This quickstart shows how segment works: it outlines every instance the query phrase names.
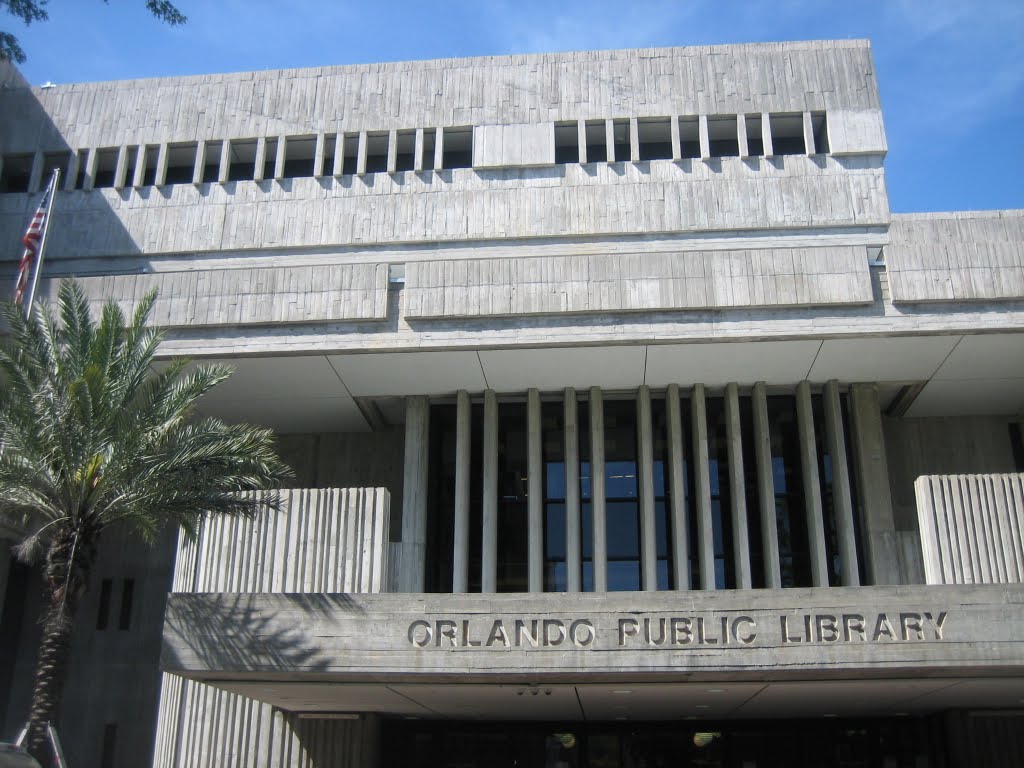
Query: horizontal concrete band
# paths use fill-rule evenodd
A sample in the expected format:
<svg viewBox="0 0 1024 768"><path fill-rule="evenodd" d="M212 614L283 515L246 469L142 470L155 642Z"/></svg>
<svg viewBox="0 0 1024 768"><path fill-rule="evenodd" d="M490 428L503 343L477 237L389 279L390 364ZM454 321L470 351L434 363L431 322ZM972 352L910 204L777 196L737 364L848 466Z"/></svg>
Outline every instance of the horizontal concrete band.
<svg viewBox="0 0 1024 768"><path fill-rule="evenodd" d="M594 595L272 594L173 594L168 602L162 663L164 670L198 680L253 679L419 681L503 680L528 674L577 679L597 679L656 673L664 680L709 673L775 679L842 674L993 674L1024 661L1024 643L1018 630L1024 620L1024 586L917 586L905 587L837 588L677 593L621 593Z"/></svg>
<svg viewBox="0 0 1024 768"><path fill-rule="evenodd" d="M421 262L407 265L406 315L411 318L495 316L544 313L785 306L868 304L874 296L864 247L836 246L831 247L662 253Z"/></svg>

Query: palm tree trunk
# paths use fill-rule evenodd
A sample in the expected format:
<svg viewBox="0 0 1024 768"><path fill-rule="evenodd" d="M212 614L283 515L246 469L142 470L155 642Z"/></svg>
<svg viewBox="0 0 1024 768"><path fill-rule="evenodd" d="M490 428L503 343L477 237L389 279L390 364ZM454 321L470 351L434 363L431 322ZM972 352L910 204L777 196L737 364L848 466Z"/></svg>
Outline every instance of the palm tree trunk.
<svg viewBox="0 0 1024 768"><path fill-rule="evenodd" d="M30 710L28 750L43 765L51 764L51 751L48 740L47 723L57 723L67 671L72 637L73 622L79 599L86 589L89 570L95 557L98 532L89 523L79 523L78 527L64 526L55 536L48 548L45 567L47 608L43 620L43 627Z"/></svg>

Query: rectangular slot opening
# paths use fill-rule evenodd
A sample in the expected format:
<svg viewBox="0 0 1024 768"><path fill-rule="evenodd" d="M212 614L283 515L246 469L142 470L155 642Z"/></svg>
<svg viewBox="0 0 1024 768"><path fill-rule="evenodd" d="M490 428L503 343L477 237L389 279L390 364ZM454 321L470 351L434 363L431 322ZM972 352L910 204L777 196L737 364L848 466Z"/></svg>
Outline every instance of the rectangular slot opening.
<svg viewBox="0 0 1024 768"><path fill-rule="evenodd" d="M330 133L324 136L322 175L327 176L333 175L334 161L336 150L337 134Z"/></svg>
<svg viewBox="0 0 1024 768"><path fill-rule="evenodd" d="M101 631L106 629L109 623L109 619L112 588L113 584L112 579L103 579L101 583L100 596L99 594L96 625L96 629Z"/></svg>
<svg viewBox="0 0 1024 768"><path fill-rule="evenodd" d="M587 158L588 162L603 162L607 161L606 127L604 120L592 120L586 122L585 127Z"/></svg>
<svg viewBox="0 0 1024 768"><path fill-rule="evenodd" d="M415 130L404 130L397 132L397 142L396 171L410 171L414 169L415 165Z"/></svg>
<svg viewBox="0 0 1024 768"><path fill-rule="evenodd" d="M172 144L168 146L167 157L167 168L164 183L169 185L191 183L193 178L197 149L197 143L190 143L186 144Z"/></svg>
<svg viewBox="0 0 1024 768"><path fill-rule="evenodd" d="M811 112L811 118L812 132L814 139L816 154L826 154L830 152L827 127L826 114L823 112Z"/></svg>
<svg viewBox="0 0 1024 768"><path fill-rule="evenodd" d="M101 749L101 753L100 768L114 768L115 764L117 733L117 726L113 723L108 723L104 726Z"/></svg>
<svg viewBox="0 0 1024 768"><path fill-rule="evenodd" d="M119 617L119 630L130 630L134 588L134 579L130 578L123 579L120 608Z"/></svg>
<svg viewBox="0 0 1024 768"><path fill-rule="evenodd" d="M77 154L78 164L74 188L77 189L84 189L87 173L87 167L89 150L85 149L80 149Z"/></svg>
<svg viewBox="0 0 1024 768"><path fill-rule="evenodd" d="M116 168L118 152L118 148L104 148L97 151L97 159L95 169L95 175L93 185L94 188L110 188L114 186Z"/></svg>
<svg viewBox="0 0 1024 768"><path fill-rule="evenodd" d="M27 192L29 183L33 159L31 154L11 155L4 156L3 168L0 177L0 191L14 193Z"/></svg>
<svg viewBox="0 0 1024 768"><path fill-rule="evenodd" d="M123 186L127 187L131 187L133 183L137 162L138 146L128 146L126 149L125 173L123 181Z"/></svg>
<svg viewBox="0 0 1024 768"><path fill-rule="evenodd" d="M679 123L681 148L681 158L700 158L699 118L696 116L683 116L679 118Z"/></svg>
<svg viewBox="0 0 1024 768"><path fill-rule="evenodd" d="M243 140L231 140L229 149L230 161L228 172L228 181L254 180L257 145L257 139L245 139Z"/></svg>
<svg viewBox="0 0 1024 768"><path fill-rule="evenodd" d="M202 183L212 183L218 181L219 175L220 160L223 142L219 141L210 141L205 144L205 151L202 178Z"/></svg>
<svg viewBox="0 0 1024 768"><path fill-rule="evenodd" d="M283 178L289 178L312 177L314 169L316 142L315 136L301 136L293 137L289 136L286 140Z"/></svg>
<svg viewBox="0 0 1024 768"><path fill-rule="evenodd" d="M264 167L263 170L263 179L273 179L275 176L278 142L278 138L274 137L265 139Z"/></svg>
<svg viewBox="0 0 1024 768"><path fill-rule="evenodd" d="M357 172L358 149L358 134L345 134L343 138L343 166L342 171L343 175L353 175Z"/></svg>
<svg viewBox="0 0 1024 768"><path fill-rule="evenodd" d="M62 188L66 182L65 175L70 164L71 152L56 152L54 153L45 153L44 157L43 170L40 183L42 188L45 189L54 171L58 168L61 172L61 177L60 184Z"/></svg>
<svg viewBox="0 0 1024 768"><path fill-rule="evenodd" d="M747 148L748 156L753 157L764 157L764 148L762 126L762 120L760 114L745 115L745 122L747 138Z"/></svg>
<svg viewBox="0 0 1024 768"><path fill-rule="evenodd" d="M455 128L445 128L443 135L443 154L442 167L447 169L452 168L472 168L472 127L457 127Z"/></svg>
<svg viewBox="0 0 1024 768"><path fill-rule="evenodd" d="M806 154L806 149L803 131L803 119L800 113L793 114L773 114L769 116L769 121L772 140L773 151L775 155L797 155Z"/></svg>
<svg viewBox="0 0 1024 768"><path fill-rule="evenodd" d="M579 143L578 124L575 121L556 123L554 129L555 151L555 160L556 164L578 163L580 155L579 150Z"/></svg>
<svg viewBox="0 0 1024 768"><path fill-rule="evenodd" d="M142 182L143 186L153 186L156 180L157 168L159 157L159 146L155 145L148 145L145 149L143 178Z"/></svg>
<svg viewBox="0 0 1024 768"><path fill-rule="evenodd" d="M615 162L622 162L629 161L631 157L631 140L630 121L626 119L613 120L614 154Z"/></svg>
<svg viewBox="0 0 1024 768"><path fill-rule="evenodd" d="M711 157L739 157L739 151L737 121L735 116L710 116L707 121L708 125L709 153Z"/></svg>
<svg viewBox="0 0 1024 768"><path fill-rule="evenodd" d="M436 130L432 128L428 128L423 130L423 143L421 161L421 167L425 170L430 170L434 168L434 158L436 134Z"/></svg>
<svg viewBox="0 0 1024 768"><path fill-rule="evenodd" d="M639 158L641 161L659 159L672 159L671 123L669 118L643 118L638 121Z"/></svg>
<svg viewBox="0 0 1024 768"><path fill-rule="evenodd" d="M387 171L389 136L388 132L373 132L367 134L367 146L366 173L381 173Z"/></svg>

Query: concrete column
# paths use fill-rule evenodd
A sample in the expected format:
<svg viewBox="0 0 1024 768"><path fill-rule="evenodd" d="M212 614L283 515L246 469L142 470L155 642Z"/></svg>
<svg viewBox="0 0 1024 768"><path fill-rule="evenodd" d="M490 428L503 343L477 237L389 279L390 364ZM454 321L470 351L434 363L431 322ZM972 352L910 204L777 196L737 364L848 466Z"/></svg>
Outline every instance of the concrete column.
<svg viewBox="0 0 1024 768"><path fill-rule="evenodd" d="M705 160L710 158L710 144L708 124L708 116L702 113L699 117L699 121L698 125L699 131L700 157Z"/></svg>
<svg viewBox="0 0 1024 768"><path fill-rule="evenodd" d="M737 124L737 133L739 149L739 157L746 158L750 157L746 124L746 118L744 114L740 114L736 116Z"/></svg>
<svg viewBox="0 0 1024 768"><path fill-rule="evenodd" d="M401 592L422 592L425 588L425 546L426 542L429 457L429 399L424 396L411 396L406 398L406 416L403 483L402 538L402 557L399 587Z"/></svg>
<svg viewBox="0 0 1024 768"><path fill-rule="evenodd" d="M695 384L692 389L691 402L691 417L693 437L693 458L692 462L695 484L699 567L702 590L716 590L714 547L707 437L707 426L705 396L705 390L703 384Z"/></svg>
<svg viewBox="0 0 1024 768"><path fill-rule="evenodd" d="M679 388L677 384L669 384L666 394L666 408L668 427L668 478L671 509L671 529L673 556L673 582L677 590L691 590L689 559L688 528L686 516L686 485L683 470L685 459L685 451L682 430L681 409Z"/></svg>
<svg viewBox="0 0 1024 768"><path fill-rule="evenodd" d="M343 132L337 132L333 139L335 143L333 161L332 174L335 178L343 175L344 165L344 149L345 141Z"/></svg>
<svg viewBox="0 0 1024 768"><path fill-rule="evenodd" d="M471 466L471 405L468 393L461 389L457 394L455 481L453 549L453 593L468 592L469 562L469 521Z"/></svg>
<svg viewBox="0 0 1024 768"><path fill-rule="evenodd" d="M802 116L803 118L803 129L805 144L805 148L807 155L813 155L817 153L815 145L815 141L811 116L810 112L805 111Z"/></svg>
<svg viewBox="0 0 1024 768"><path fill-rule="evenodd" d="M166 142L159 145L155 178L154 182L156 186L164 186L166 183L166 177L169 160L169 146Z"/></svg>
<svg viewBox="0 0 1024 768"><path fill-rule="evenodd" d="M606 137L606 142L607 162L615 162L617 159L615 155L614 126L614 122L610 119L605 121Z"/></svg>
<svg viewBox="0 0 1024 768"><path fill-rule="evenodd" d="M830 380L824 387L824 410L827 442L831 461L833 506L836 522L839 553L841 560L841 574L842 586L860 586L860 581L851 490L840 398L837 380Z"/></svg>
<svg viewBox="0 0 1024 768"><path fill-rule="evenodd" d="M225 139L221 145L221 152L219 161L218 176L218 183L224 184L228 182L231 162L231 139Z"/></svg>
<svg viewBox="0 0 1024 768"><path fill-rule="evenodd" d="M637 163L640 159L639 148L638 119L634 117L629 119L630 141L630 162Z"/></svg>
<svg viewBox="0 0 1024 768"><path fill-rule="evenodd" d="M605 467L603 396L600 388L593 386L590 390L590 416L591 480L593 535L593 579L595 592L607 592L607 557Z"/></svg>
<svg viewBox="0 0 1024 768"><path fill-rule="evenodd" d="M761 526L765 585L768 589L782 587L775 500L774 473L772 463L770 429L767 408L766 390L764 382L759 382L754 385L752 396L752 404L754 428L754 440Z"/></svg>
<svg viewBox="0 0 1024 768"><path fill-rule="evenodd" d="M725 406L727 430L727 454L729 466L729 474L734 567L736 588L748 590L752 587L746 500L741 427L739 411L738 387L736 383L728 383L726 390Z"/></svg>
<svg viewBox="0 0 1024 768"><path fill-rule="evenodd" d="M670 119L670 129L672 148L672 159L676 161L680 160L682 156L681 143L681 138L679 120L678 116L672 116Z"/></svg>
<svg viewBox="0 0 1024 768"><path fill-rule="evenodd" d="M277 141L274 174L275 180L280 180L284 178L287 147L287 136L280 136Z"/></svg>
<svg viewBox="0 0 1024 768"><path fill-rule="evenodd" d="M326 145L326 135L323 133L318 133L315 140L314 161L313 176L319 178L324 175L324 157Z"/></svg>
<svg viewBox="0 0 1024 768"><path fill-rule="evenodd" d="M528 472L528 588L531 593L544 592L543 570L544 564L543 479L541 402L538 389L529 389L527 395Z"/></svg>
<svg viewBox="0 0 1024 768"><path fill-rule="evenodd" d="M115 167L114 182L113 187L119 190L125 188L128 159L130 148L125 145L121 145L118 149Z"/></svg>
<svg viewBox="0 0 1024 768"><path fill-rule="evenodd" d="M828 569L817 453L810 388L809 381L803 380L797 386L796 397L802 473L812 581L813 587L829 586Z"/></svg>
<svg viewBox="0 0 1024 768"><path fill-rule="evenodd" d="M77 179L79 164L79 156L78 152L73 150L70 154L68 163L65 172L65 176L63 186L63 190L74 190ZM0 158L0 172L2 172L2 158Z"/></svg>
<svg viewBox="0 0 1024 768"><path fill-rule="evenodd" d="M87 149L86 170L85 177L83 183L83 189L87 191L93 189L95 183L96 169L98 162L98 151L95 147Z"/></svg>
<svg viewBox="0 0 1024 768"><path fill-rule="evenodd" d="M772 139L769 115L769 113L765 112L761 115L762 134L762 138L764 153L764 157L772 157L774 153Z"/></svg>
<svg viewBox="0 0 1024 768"><path fill-rule="evenodd" d="M31 194L39 193L41 188L45 162L45 156L42 150L37 150L34 154L30 172L27 191Z"/></svg>
<svg viewBox="0 0 1024 768"><path fill-rule="evenodd" d="M575 390L567 387L564 392L564 451L566 498L566 544L567 592L579 592L582 588L582 559L579 460L579 436L577 400Z"/></svg>
<svg viewBox="0 0 1024 768"><path fill-rule="evenodd" d="M193 169L193 184L197 185L202 183L205 165L206 145L206 140L199 140L197 143L196 152Z"/></svg>
<svg viewBox="0 0 1024 768"><path fill-rule="evenodd" d="M577 120L577 131L579 151L579 161L582 165L588 162L587 154L586 135L586 124L584 120Z"/></svg>
<svg viewBox="0 0 1024 768"><path fill-rule="evenodd" d="M645 385L639 388L637 398L638 456L639 503L641 538L641 573L642 589L648 591L657 591L657 563L656 530L653 474L653 435L650 388Z"/></svg>
<svg viewBox="0 0 1024 768"><path fill-rule="evenodd" d="M388 174L393 174L397 172L397 129L390 129L388 137L387 170Z"/></svg>
<svg viewBox="0 0 1024 768"><path fill-rule="evenodd" d="M147 145L141 143L137 148L134 177L132 180L132 187L137 188L144 186L145 174L147 169L146 165L147 157Z"/></svg>
<svg viewBox="0 0 1024 768"><path fill-rule="evenodd" d="M498 506L497 502L498 482L498 409L496 395L492 389L484 392L483 431L483 504L482 529L482 561L481 592L492 593L497 591L497 520Z"/></svg>
<svg viewBox="0 0 1024 768"><path fill-rule="evenodd" d="M853 384L850 389L852 444L858 484L863 545L865 549L866 581L873 585L900 584L899 554L898 539L894 519L883 427L876 384Z"/></svg>
<svg viewBox="0 0 1024 768"><path fill-rule="evenodd" d="M434 157L434 170L441 170L443 167L443 155L444 133L443 127L437 127L435 136Z"/></svg>
<svg viewBox="0 0 1024 768"><path fill-rule="evenodd" d="M257 142L254 163L254 181L260 181L264 180L264 170L266 161L267 145L267 138L262 136L257 138Z"/></svg>
<svg viewBox="0 0 1024 768"><path fill-rule="evenodd" d="M358 136L357 151L356 174L361 176L366 174L367 148L367 139L368 141L367 131L364 130L359 132Z"/></svg>
<svg viewBox="0 0 1024 768"><path fill-rule="evenodd" d="M424 128L417 128L415 132L414 151L414 171L418 172L423 170L424 131Z"/></svg>

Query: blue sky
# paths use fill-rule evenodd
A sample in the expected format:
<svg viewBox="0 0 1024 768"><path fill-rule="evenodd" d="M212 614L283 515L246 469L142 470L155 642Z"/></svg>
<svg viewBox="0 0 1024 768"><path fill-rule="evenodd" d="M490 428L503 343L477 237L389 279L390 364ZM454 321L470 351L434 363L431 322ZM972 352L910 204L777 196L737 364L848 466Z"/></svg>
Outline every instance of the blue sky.
<svg viewBox="0 0 1024 768"><path fill-rule="evenodd" d="M186 27L168 28L147 15L142 0L49 0L50 21L27 26L0 14L0 27L18 35L30 59L21 69L31 83L85 81L472 55L831 38L869 38L872 42L889 142L886 170L892 210L900 212L1024 207L1024 0L619 0L613 3L602 0L457 0L362 2L339 0L178 0L177 5L190 18Z"/></svg>

